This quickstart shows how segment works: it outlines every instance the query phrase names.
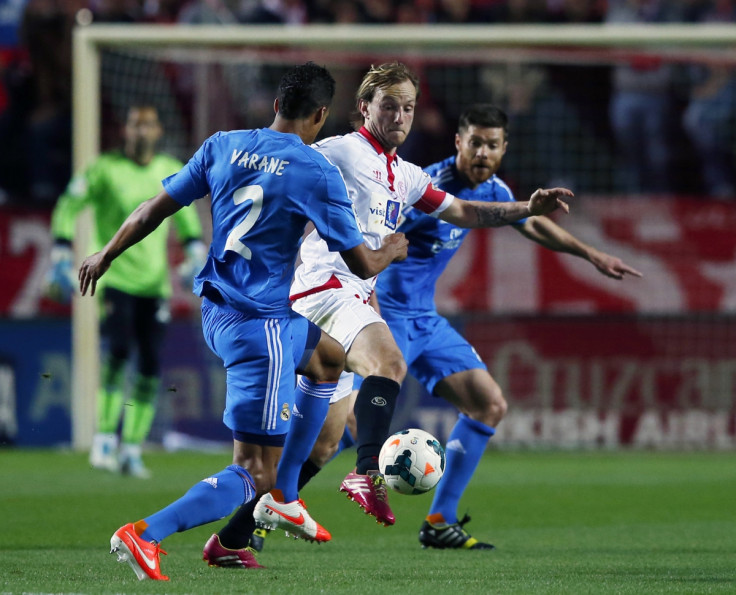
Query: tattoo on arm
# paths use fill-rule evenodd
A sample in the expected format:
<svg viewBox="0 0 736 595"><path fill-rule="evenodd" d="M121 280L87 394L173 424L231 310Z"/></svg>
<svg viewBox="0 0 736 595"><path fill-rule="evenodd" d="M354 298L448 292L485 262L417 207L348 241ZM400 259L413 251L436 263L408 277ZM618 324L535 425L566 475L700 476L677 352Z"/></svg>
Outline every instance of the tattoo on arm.
<svg viewBox="0 0 736 595"><path fill-rule="evenodd" d="M507 213L506 208L497 204L483 204L481 205L474 205L474 207L479 228L488 227L500 227L516 220L507 218Z"/></svg>

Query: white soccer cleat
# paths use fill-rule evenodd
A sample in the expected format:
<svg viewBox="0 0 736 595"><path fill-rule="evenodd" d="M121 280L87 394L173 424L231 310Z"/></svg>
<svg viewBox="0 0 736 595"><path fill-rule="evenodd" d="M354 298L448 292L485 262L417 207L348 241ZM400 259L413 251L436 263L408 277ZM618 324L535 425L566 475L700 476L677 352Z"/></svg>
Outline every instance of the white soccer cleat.
<svg viewBox="0 0 736 595"><path fill-rule="evenodd" d="M123 443L120 448L119 461L119 466L121 474L142 479L147 479L151 477L151 472L144 464L141 457L142 449L141 445Z"/></svg>
<svg viewBox="0 0 736 595"><path fill-rule="evenodd" d="M90 452L89 461L90 465L94 468L118 473L120 469L119 462L117 456L118 439L116 434L99 433L94 436L92 448Z"/></svg>
<svg viewBox="0 0 736 595"><path fill-rule="evenodd" d="M261 497L254 510L254 518L258 527L272 530L277 528L286 531L288 535L309 541L326 542L331 539L331 534L314 520L307 511L304 502L300 499L287 503L279 502L273 495L281 496L280 490L273 490Z"/></svg>

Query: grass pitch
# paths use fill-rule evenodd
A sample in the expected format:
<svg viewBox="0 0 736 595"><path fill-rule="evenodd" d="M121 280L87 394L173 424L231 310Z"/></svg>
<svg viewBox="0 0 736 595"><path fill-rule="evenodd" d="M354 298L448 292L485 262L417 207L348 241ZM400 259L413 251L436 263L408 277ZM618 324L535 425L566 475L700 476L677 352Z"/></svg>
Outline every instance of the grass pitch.
<svg viewBox="0 0 736 595"><path fill-rule="evenodd" d="M146 459L155 476L150 480L137 480L91 470L83 454L43 450L0 450L0 593L172 593L211 594L242 593L273 594L349 593L353 595L411 593L669 593L736 593L736 453L574 453L488 452L460 506L474 519L467 527L475 537L495 543L495 552L421 550L416 536L432 496L392 496L391 503L398 520L393 528L379 526L336 490L342 478L352 465L353 453L343 453L301 493L314 517L332 532L333 542L319 546L285 538L281 532L270 534L259 560L267 570L210 569L201 559L202 546L223 521L169 537L162 545L170 554L162 558L162 569L171 582L138 581L127 564L118 564L109 552L109 537L119 526L152 513L181 495L196 481L228 465L229 454L151 453Z"/></svg>

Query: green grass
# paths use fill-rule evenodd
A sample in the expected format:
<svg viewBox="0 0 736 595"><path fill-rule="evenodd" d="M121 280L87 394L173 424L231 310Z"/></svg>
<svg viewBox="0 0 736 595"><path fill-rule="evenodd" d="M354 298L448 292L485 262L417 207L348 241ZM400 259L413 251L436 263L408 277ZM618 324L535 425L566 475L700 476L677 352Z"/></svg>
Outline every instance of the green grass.
<svg viewBox="0 0 736 595"><path fill-rule="evenodd" d="M270 535L259 560L268 570L250 571L208 568L201 560L202 545L221 522L169 537L162 546L170 553L161 563L171 582L137 581L128 565L118 564L108 552L109 537L121 525L148 515L181 495L193 482L227 465L229 455L152 453L146 457L155 478L144 482L89 470L82 454L42 450L26 451L0 450L0 593L289 593L350 593L354 595L408 593L736 593L736 453L568 453L494 452L487 454L460 508L472 514L471 533L498 546L491 552L421 550L416 535L432 496L393 496L391 502L398 521L393 528L380 527L337 492L338 483L351 465L350 452L330 464L302 493L314 517L332 532L333 542L319 546L286 539L281 532Z"/></svg>

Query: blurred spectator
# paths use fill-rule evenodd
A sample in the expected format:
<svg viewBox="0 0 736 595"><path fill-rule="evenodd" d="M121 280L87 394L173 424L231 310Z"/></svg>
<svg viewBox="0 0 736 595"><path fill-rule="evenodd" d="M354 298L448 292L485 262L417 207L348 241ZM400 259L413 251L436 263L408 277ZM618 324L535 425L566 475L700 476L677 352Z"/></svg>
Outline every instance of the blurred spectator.
<svg viewBox="0 0 736 595"><path fill-rule="evenodd" d="M232 24L237 23L238 19L236 15L237 3L224 0L190 0L183 5L176 20L181 23L194 24Z"/></svg>
<svg viewBox="0 0 736 595"><path fill-rule="evenodd" d="M732 67L716 65L692 65L688 70L691 87L689 101L683 115L683 127L695 150L705 190L710 196L718 198L736 198L736 176L734 172L734 146L736 142L736 78ZM715 0L711 2L693 2L690 8L694 11L690 16L692 20L700 22L736 22L736 7L732 0Z"/></svg>
<svg viewBox="0 0 736 595"><path fill-rule="evenodd" d="M548 0L547 5L548 12L546 21L550 23L601 23L606 11L606 3L602 0Z"/></svg>
<svg viewBox="0 0 736 595"><path fill-rule="evenodd" d="M362 13L362 22L369 24L389 24L395 22L394 4L393 0L359 0Z"/></svg>
<svg viewBox="0 0 736 595"><path fill-rule="evenodd" d="M143 4L143 20L147 22L166 24L171 24L177 21L179 13L186 0L145 0Z"/></svg>
<svg viewBox="0 0 736 595"><path fill-rule="evenodd" d="M546 0L508 0L505 2L497 3L493 5L491 12L491 20L495 22L516 23L540 23L545 21L547 17L547 11Z"/></svg>
<svg viewBox="0 0 736 595"><path fill-rule="evenodd" d="M479 23L491 21L491 13L488 8L473 2L473 0L436 0L435 5L435 13L434 20L439 23L450 24ZM504 3L498 3L497 6L501 6Z"/></svg>
<svg viewBox="0 0 736 595"><path fill-rule="evenodd" d="M133 23L143 21L143 12L141 3L137 0L88 0L88 8L93 12L95 22Z"/></svg>
<svg viewBox="0 0 736 595"><path fill-rule="evenodd" d="M357 3L353 0L312 0L308 5L308 19L310 23L323 24L350 24L359 23L361 18L361 13Z"/></svg>
<svg viewBox="0 0 736 595"><path fill-rule="evenodd" d="M15 85L17 74L23 69L20 65L26 56L20 45L19 33L25 0L0 0L0 138L13 140L16 136L12 128L14 124L13 119L3 115L10 101L10 94ZM0 162L0 204L9 200L11 194L17 194L13 185L13 173L18 171L15 162L9 163L4 158ZM11 159L14 155L8 155Z"/></svg>
<svg viewBox="0 0 736 595"><path fill-rule="evenodd" d="M73 0L28 0L24 8L20 30L21 46L25 49L27 58L11 63L6 74L8 85L8 106L0 116L0 136L4 140L0 147L0 187L18 201L52 205L70 178L71 160L71 32L74 15L84 2Z"/></svg>
<svg viewBox="0 0 736 595"><path fill-rule="evenodd" d="M673 161L671 131L676 123L674 92L674 65L662 62L661 58L641 54L629 62L615 67L613 73L609 115L621 162L618 178L620 190L628 192L667 192L672 190L670 167ZM609 0L609 8L605 19L607 23L663 23L679 20L680 15L678 11L681 5L671 0Z"/></svg>

